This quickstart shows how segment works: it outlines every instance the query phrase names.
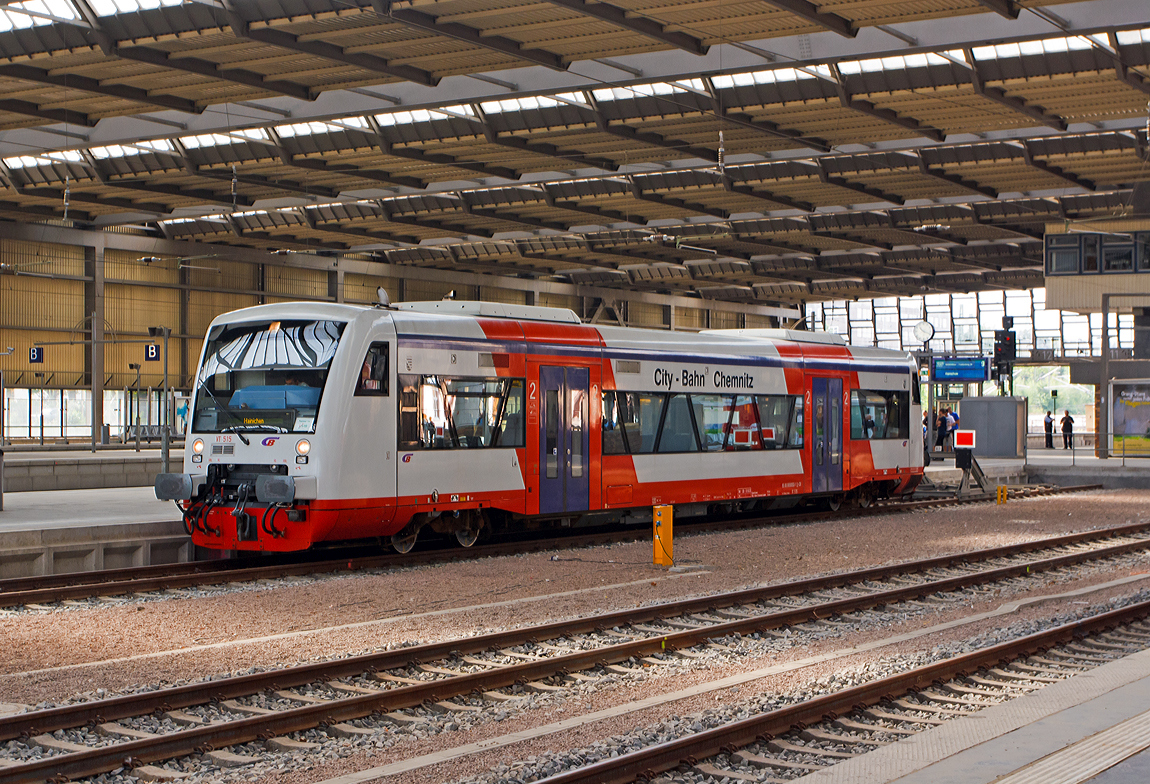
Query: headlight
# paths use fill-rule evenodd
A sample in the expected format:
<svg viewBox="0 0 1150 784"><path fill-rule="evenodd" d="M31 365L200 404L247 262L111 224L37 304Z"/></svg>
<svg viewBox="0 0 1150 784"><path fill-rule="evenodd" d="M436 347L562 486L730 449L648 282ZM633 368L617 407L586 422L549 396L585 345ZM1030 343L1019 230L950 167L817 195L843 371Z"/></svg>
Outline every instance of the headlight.
<svg viewBox="0 0 1150 784"><path fill-rule="evenodd" d="M296 448L298 455L307 455L310 451L310 442L306 438L297 442Z"/></svg>
<svg viewBox="0 0 1150 784"><path fill-rule="evenodd" d="M194 453L199 454L203 453L204 449L204 440L196 438L192 445L192 449Z"/></svg>

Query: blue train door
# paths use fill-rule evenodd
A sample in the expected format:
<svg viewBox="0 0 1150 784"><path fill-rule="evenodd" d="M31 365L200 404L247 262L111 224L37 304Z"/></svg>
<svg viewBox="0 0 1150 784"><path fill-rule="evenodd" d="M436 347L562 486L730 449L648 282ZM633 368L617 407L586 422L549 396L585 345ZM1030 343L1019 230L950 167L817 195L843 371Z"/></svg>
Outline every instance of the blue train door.
<svg viewBox="0 0 1150 784"><path fill-rule="evenodd" d="M813 407L812 416L813 435L812 476L812 493L842 491L842 379L814 378L812 382Z"/></svg>
<svg viewBox="0 0 1150 784"><path fill-rule="evenodd" d="M589 443L588 416L589 368L540 366L541 409L539 441L540 445L540 513L550 513L588 510L589 502Z"/></svg>

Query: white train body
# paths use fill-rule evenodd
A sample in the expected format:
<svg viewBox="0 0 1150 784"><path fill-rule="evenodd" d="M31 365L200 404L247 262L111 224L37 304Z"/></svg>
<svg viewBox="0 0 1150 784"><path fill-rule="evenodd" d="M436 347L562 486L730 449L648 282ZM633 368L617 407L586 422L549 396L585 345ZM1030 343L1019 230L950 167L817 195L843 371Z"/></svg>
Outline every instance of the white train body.
<svg viewBox="0 0 1150 784"><path fill-rule="evenodd" d="M649 519L652 504L675 504L687 515L714 509L761 508L819 497L835 502L911 492L923 476L923 450L916 364L905 352L847 347L836 336L776 330L715 330L696 334L582 324L570 310L447 301L401 304L393 308L307 303L265 305L225 314L213 322L201 357L182 473L159 476L156 495L179 500L196 544L217 549L297 550L321 542L392 536L401 550L427 524L470 544L485 526L524 526L540 523L634 522Z"/></svg>

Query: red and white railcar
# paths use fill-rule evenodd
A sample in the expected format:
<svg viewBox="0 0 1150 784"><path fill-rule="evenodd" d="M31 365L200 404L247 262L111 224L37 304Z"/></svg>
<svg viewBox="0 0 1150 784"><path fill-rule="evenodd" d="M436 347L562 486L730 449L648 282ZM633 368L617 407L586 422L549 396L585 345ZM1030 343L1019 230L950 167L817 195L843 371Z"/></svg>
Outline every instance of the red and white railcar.
<svg viewBox="0 0 1150 784"><path fill-rule="evenodd" d="M649 522L652 504L674 504L679 516L786 506L817 498L831 505L914 491L924 469L916 363L903 351L848 347L834 335L777 330L709 330L695 334L583 324L571 310L445 300L380 307L298 303L258 306L223 315L212 322L200 361L185 451L184 473L158 476L157 497L178 500L196 545L227 550L300 550L321 542L387 537L405 552L425 525L469 545L487 528Z"/></svg>

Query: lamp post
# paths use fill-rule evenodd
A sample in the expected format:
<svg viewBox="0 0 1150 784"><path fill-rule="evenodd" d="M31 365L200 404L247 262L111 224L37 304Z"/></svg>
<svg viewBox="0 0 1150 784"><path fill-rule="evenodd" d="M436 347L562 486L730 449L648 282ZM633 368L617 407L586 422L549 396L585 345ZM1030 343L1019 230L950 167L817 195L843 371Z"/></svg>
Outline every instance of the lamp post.
<svg viewBox="0 0 1150 784"><path fill-rule="evenodd" d="M135 385L136 395L135 404L132 408L135 414L134 418L135 436L135 451L140 452L140 431L139 400L138 398L140 386L140 378L141 364L137 363L129 363L129 368L136 371L136 380ZM128 422L132 424L131 415Z"/></svg>
<svg viewBox="0 0 1150 784"><path fill-rule="evenodd" d="M44 423L43 404L44 384L45 372L35 372L34 376L37 380L40 390L39 441L41 447L44 443Z"/></svg>
<svg viewBox="0 0 1150 784"><path fill-rule="evenodd" d="M163 363L164 367L163 394L163 406L161 418L161 449L162 473L169 473L169 446L170 414L168 363L168 342L171 330L167 327L161 326L159 327L149 327L149 337L163 337Z"/></svg>

